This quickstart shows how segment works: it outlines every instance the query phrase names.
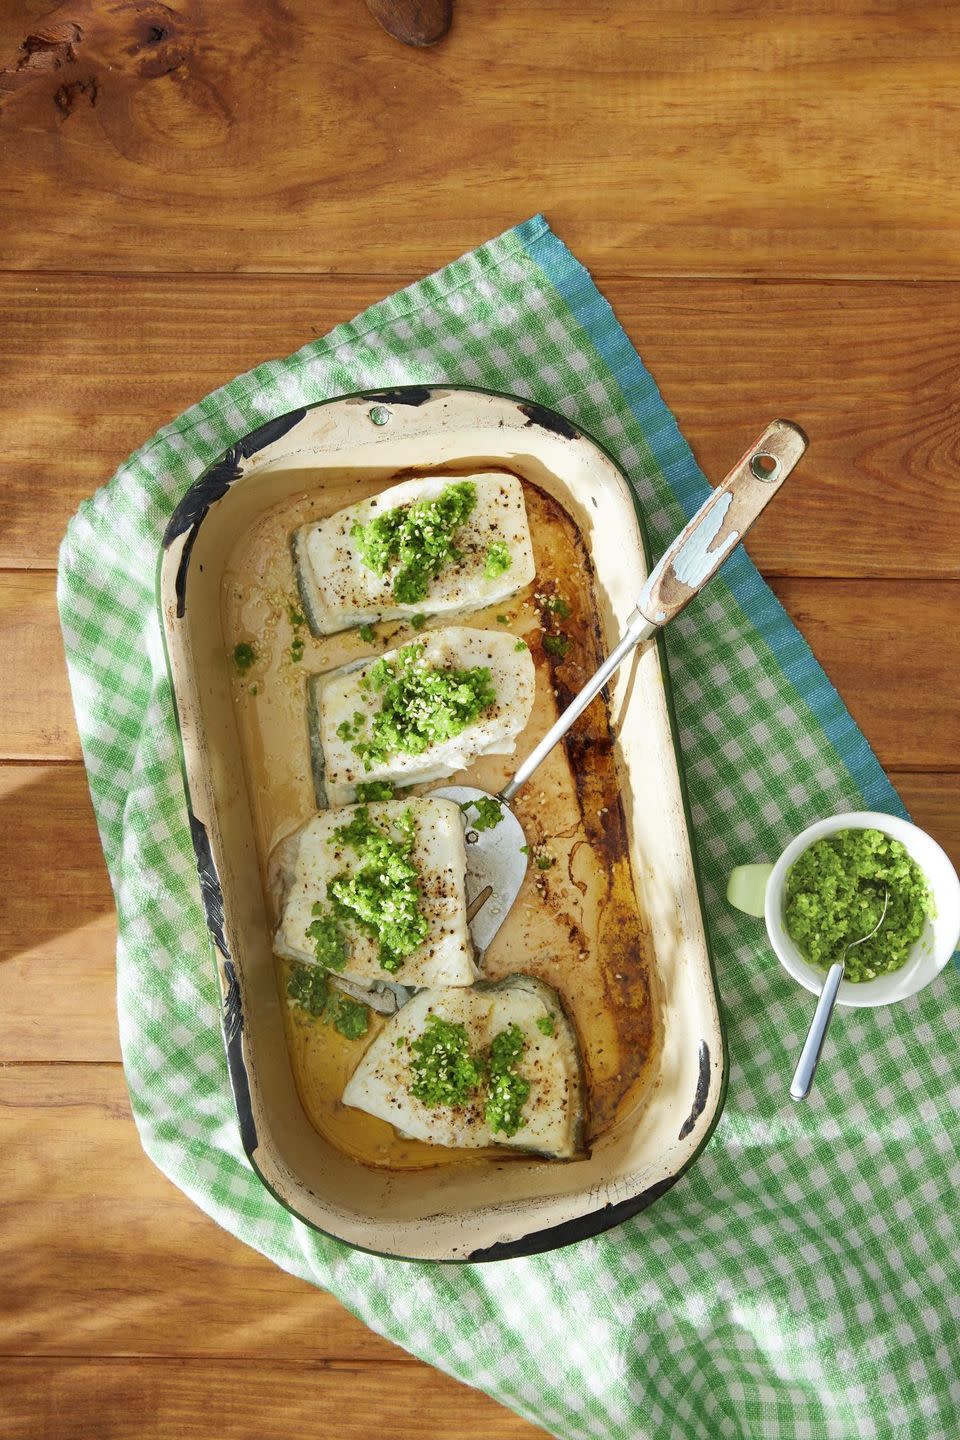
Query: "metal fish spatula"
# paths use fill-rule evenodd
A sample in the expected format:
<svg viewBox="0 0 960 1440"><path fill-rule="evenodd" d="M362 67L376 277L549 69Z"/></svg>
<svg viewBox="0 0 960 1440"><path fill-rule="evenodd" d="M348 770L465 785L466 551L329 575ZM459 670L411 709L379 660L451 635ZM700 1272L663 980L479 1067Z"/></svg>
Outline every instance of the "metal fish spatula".
<svg viewBox="0 0 960 1440"><path fill-rule="evenodd" d="M474 945L479 954L488 947L517 897L527 869L526 840L521 826L509 804L626 658L641 643L674 618L702 590L779 489L808 446L803 430L788 420L774 420L747 451L667 549L648 577L621 640L496 797L472 786L448 786L430 792L454 800L462 807L466 832L468 920ZM477 801L501 805L501 821L491 828L479 829L475 825Z"/></svg>

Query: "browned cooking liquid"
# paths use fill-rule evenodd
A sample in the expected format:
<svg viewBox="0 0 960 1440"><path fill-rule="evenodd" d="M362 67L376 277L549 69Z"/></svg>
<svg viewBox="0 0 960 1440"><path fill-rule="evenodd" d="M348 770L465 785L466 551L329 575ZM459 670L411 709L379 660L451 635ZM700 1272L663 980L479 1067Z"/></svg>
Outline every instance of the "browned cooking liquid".
<svg viewBox="0 0 960 1440"><path fill-rule="evenodd" d="M484 974L494 981L519 970L535 975L556 988L579 1037L587 1101L586 1134L588 1144L643 1098L657 1039L651 988L653 951L635 898L613 743L605 700L599 696L518 795L513 805L531 848L531 863L519 897L485 956ZM305 677L409 641L416 633L403 622L382 622L371 645L360 640L357 631L314 640L296 618L299 606L288 541L296 526L351 504L385 485L331 487L328 476L322 485L267 513L240 539L223 579L224 625L228 646L247 641L258 652L255 665L235 682L238 723L265 887L274 844L315 812L307 730ZM538 675L533 712L513 757L485 756L440 784L470 783L495 793L603 659L588 554L575 525L557 501L527 481L523 482L537 569L536 581L516 597L450 622L513 632L528 642ZM459 1152L402 1139L387 1123L342 1105L339 1097L354 1067L384 1023L374 1015L367 1037L351 1042L295 1006L285 1005L287 1039L298 1090L312 1125L338 1148L365 1163L397 1169L504 1161L506 1151ZM548 633L569 645L562 658L543 645ZM278 986L285 1001L288 964L277 960Z"/></svg>

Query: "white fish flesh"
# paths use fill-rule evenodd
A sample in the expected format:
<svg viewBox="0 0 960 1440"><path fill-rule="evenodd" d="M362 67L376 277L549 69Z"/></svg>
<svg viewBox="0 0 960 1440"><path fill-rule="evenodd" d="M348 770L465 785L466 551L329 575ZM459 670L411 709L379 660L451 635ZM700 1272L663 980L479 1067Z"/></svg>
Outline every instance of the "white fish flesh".
<svg viewBox="0 0 960 1440"><path fill-rule="evenodd" d="M524 645L518 650L514 634L463 627L444 627L424 633L415 643L421 652L416 665L439 670L488 669L496 701L457 735L432 742L420 754L392 753L381 759L365 759L355 753L353 747L371 733L371 723L383 705L383 694L368 681L376 660L314 677L310 723L317 728L310 744L322 754L323 783L329 805L337 806L353 801L357 782L389 779L401 785L431 781L454 774L480 755L514 753L517 738L527 723L534 703L535 669L530 652ZM380 657L389 664L395 662L400 652L394 649ZM355 724L359 715L365 723Z"/></svg>
<svg viewBox="0 0 960 1440"><path fill-rule="evenodd" d="M320 637L373 621L480 609L515 593L534 580L535 564L521 483L515 476L492 473L463 477L435 476L403 481L378 495L297 530L291 540L302 603L313 634ZM476 488L476 504L452 537L457 553L429 583L426 595L416 603L400 603L393 593L395 566L380 575L365 563L352 531L355 524L364 525L388 511L420 501L434 500L446 489L466 479ZM488 549L494 541L506 547L510 564L501 574L486 574Z"/></svg>
<svg viewBox="0 0 960 1440"><path fill-rule="evenodd" d="M432 1144L463 1149L502 1145L561 1159L582 1155L583 1087L576 1037L553 989L530 975L514 975L498 983L481 982L468 990L423 990L395 1014L367 1049L343 1092L343 1102L387 1121L405 1136ZM516 1069L531 1085L520 1116L521 1126L512 1136L491 1129L485 1116L486 1098L482 1083L467 1104L429 1106L411 1093L413 1043L425 1033L432 1015L465 1026L471 1053L483 1055L496 1035L515 1023L522 1031L524 1047Z"/></svg>
<svg viewBox="0 0 960 1440"><path fill-rule="evenodd" d="M342 921L349 952L342 976L365 989L384 981L413 986L471 986L477 975L466 918L465 857L462 819L458 806L450 800L412 797L404 800L373 803L366 807L372 820L384 829L409 809L415 821L415 836L410 859L419 872L420 908L428 924L424 943L405 957L399 969L391 973L380 965L378 939L349 920ZM352 845L336 842L335 831L348 825L359 807L352 806L320 813L284 842L273 864L279 880L281 917L273 945L279 955L306 963L316 963L316 947L308 931L315 917L314 906L328 907L328 885L337 875L355 872L363 862Z"/></svg>

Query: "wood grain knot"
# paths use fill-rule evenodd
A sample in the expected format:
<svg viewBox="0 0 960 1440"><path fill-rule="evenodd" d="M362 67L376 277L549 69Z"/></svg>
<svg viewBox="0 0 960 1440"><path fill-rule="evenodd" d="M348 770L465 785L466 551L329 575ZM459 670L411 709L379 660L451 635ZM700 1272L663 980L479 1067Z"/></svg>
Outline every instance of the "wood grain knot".
<svg viewBox="0 0 960 1440"><path fill-rule="evenodd" d="M99 93L99 86L96 76L91 76L85 79L80 79L62 84L54 93L54 103L62 120L66 119L85 97L92 108L96 106Z"/></svg>
<svg viewBox="0 0 960 1440"><path fill-rule="evenodd" d="M103 94L131 81L153 80L180 70L189 60L189 46L184 39L182 18L161 0L123 0L106 8L95 0L78 0L64 5L23 40L10 64L0 66L0 94L27 96L41 114L51 103L59 121L66 120L84 101L94 108Z"/></svg>
<svg viewBox="0 0 960 1440"><path fill-rule="evenodd" d="M52 23L45 29L27 36L20 47L20 55L15 68L19 71L28 67L38 71L59 69L63 64L77 60L75 46L83 40L82 26L73 22Z"/></svg>

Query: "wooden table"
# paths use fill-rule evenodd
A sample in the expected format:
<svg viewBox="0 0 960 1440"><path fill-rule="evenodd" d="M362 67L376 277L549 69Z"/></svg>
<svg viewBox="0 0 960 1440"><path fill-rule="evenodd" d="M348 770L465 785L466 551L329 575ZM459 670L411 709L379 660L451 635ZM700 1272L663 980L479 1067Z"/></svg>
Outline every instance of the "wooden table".
<svg viewBox="0 0 960 1440"><path fill-rule="evenodd" d="M0 1139L4 1252L0 1274L0 1434L35 1440L129 1437L517 1437L538 1433L513 1415L381 1342L328 1298L225 1235L141 1155L124 1088L114 1007L114 919L68 696L54 602L56 548L70 512L154 429L202 394L264 358L288 352L379 298L539 209L589 266L655 375L706 471L717 479L768 417L783 412L805 425L813 444L802 471L758 527L749 549L831 675L917 819L960 861L960 491L960 207L957 196L960 11L954 4L882 0L656 0L458 0L452 33L432 51L407 50L377 28L360 0L78 1L45 14L45 0L13 0L0 15L2 167L0 323L3 495L0 530L2 964L0 978Z"/></svg>

